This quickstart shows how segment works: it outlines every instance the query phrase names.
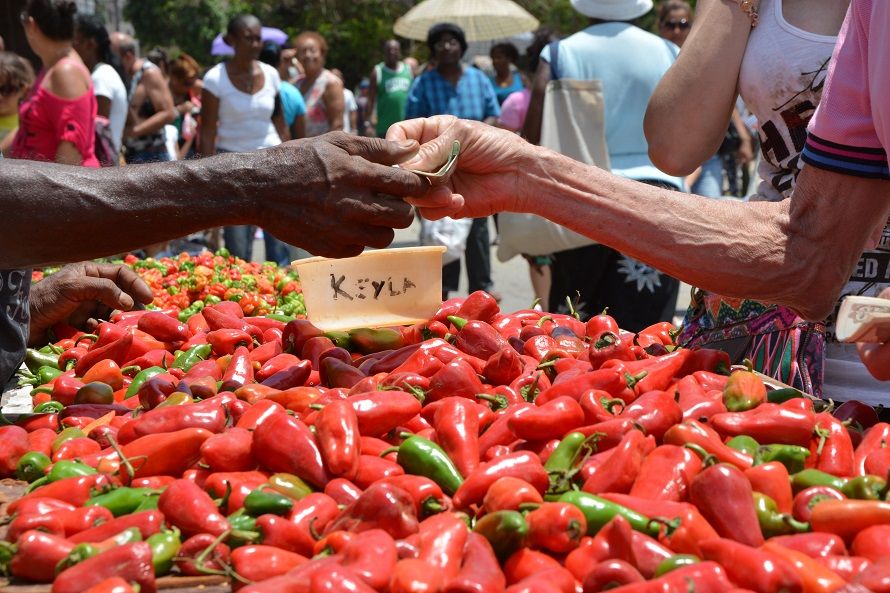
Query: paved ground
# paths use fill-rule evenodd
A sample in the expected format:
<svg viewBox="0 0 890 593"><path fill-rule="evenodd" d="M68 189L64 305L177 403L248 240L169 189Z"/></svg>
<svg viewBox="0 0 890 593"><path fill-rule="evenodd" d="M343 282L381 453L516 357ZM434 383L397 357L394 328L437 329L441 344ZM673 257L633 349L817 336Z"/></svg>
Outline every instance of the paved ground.
<svg viewBox="0 0 890 593"><path fill-rule="evenodd" d="M501 306L504 311L511 311L528 307L533 302L533 294L529 277L528 265L522 257L516 257L506 262L499 262L495 255L496 247L492 247L492 270L495 287L503 296ZM420 223L416 219L410 228L397 231L392 247L404 247L417 245L420 228ZM688 285L682 284L680 290L676 314L681 318L688 304L690 291ZM254 259L262 260L264 249L262 241L255 241L254 246ZM453 296L467 295L467 282L464 270L461 277L460 292ZM495 237L494 226L490 222L490 236ZM674 322L680 322L676 317Z"/></svg>

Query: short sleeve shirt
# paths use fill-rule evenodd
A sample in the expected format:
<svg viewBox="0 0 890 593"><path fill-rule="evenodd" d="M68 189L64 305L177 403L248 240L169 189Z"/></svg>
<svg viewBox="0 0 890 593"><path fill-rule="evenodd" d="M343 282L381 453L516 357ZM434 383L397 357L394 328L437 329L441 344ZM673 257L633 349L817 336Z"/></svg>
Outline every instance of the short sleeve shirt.
<svg viewBox="0 0 890 593"><path fill-rule="evenodd" d="M853 0L838 39L822 100L809 126L809 135L801 158L809 165L837 172L864 177L890 179L887 157L887 148L890 144L890 61L890 3L885 0Z"/></svg>
<svg viewBox="0 0 890 593"><path fill-rule="evenodd" d="M410 90L406 110L406 118L430 117L436 115L453 115L462 119L482 121L490 117L499 117L500 110L493 85L485 74L476 68L464 66L464 71L456 86L447 81L437 70L429 70L415 80Z"/></svg>
<svg viewBox="0 0 890 593"><path fill-rule="evenodd" d="M279 91L285 121L287 126L291 126L297 117L306 114L306 105L301 93L294 85L286 81L282 81Z"/></svg>

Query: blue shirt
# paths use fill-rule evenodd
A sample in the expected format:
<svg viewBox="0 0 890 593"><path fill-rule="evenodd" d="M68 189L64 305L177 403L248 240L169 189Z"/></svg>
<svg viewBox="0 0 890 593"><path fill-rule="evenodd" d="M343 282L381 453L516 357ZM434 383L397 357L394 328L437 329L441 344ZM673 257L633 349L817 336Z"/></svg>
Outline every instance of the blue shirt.
<svg viewBox="0 0 890 593"><path fill-rule="evenodd" d="M279 89L279 93L286 125L290 128L297 116L305 115L306 111L305 103L301 93L294 85L286 81L282 81Z"/></svg>
<svg viewBox="0 0 890 593"><path fill-rule="evenodd" d="M591 26L559 42L558 77L562 79L581 80L601 80L603 84L605 115L605 135L613 173L636 180L649 179L663 181L683 188L683 180L663 173L654 166L648 156L648 144L643 131L643 120L650 97L662 77L675 60L679 51L676 45L627 23L611 22ZM550 45L541 52L541 58L551 64Z"/></svg>
<svg viewBox="0 0 890 593"><path fill-rule="evenodd" d="M439 115L452 115L464 119L482 121L489 117L496 117L501 114L493 86L486 75L476 68L464 66L464 71L456 87L442 77L436 69L426 72L415 80L410 90L406 110L406 119Z"/></svg>
<svg viewBox="0 0 890 593"><path fill-rule="evenodd" d="M502 105L508 96L514 92L522 91L525 88L521 76L518 72L512 72L512 81L510 85L506 87L499 87L494 76L489 77L495 90L496 95L499 105Z"/></svg>

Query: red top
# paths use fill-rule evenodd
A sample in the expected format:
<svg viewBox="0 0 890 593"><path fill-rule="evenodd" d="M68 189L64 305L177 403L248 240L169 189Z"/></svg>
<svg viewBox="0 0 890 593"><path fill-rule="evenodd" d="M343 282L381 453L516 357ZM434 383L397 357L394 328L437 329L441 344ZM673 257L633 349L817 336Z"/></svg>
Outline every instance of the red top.
<svg viewBox="0 0 890 593"><path fill-rule="evenodd" d="M95 121L97 114L97 104L91 81L88 92L74 99L65 99L53 94L41 85L47 71L44 70L39 74L32 91L19 108L19 128L9 154L12 158L47 161L55 161L59 143L63 141L70 141L82 155L82 166L99 167L99 163L95 155ZM75 62L89 74L85 67Z"/></svg>

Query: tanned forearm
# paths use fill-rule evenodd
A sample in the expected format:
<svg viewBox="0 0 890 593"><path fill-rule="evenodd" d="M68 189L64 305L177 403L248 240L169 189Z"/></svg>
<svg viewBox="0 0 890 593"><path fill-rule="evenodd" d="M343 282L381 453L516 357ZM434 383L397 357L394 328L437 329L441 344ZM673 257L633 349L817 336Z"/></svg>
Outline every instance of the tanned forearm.
<svg viewBox="0 0 890 593"><path fill-rule="evenodd" d="M244 222L251 217L251 193L258 188L251 171L251 162L257 157L241 154L228 154L202 160L100 169L63 166L53 164L7 160L0 163L0 197L6 230L0 236L0 269L40 266L61 262L74 262L126 251L207 228Z"/></svg>
<svg viewBox="0 0 890 593"><path fill-rule="evenodd" d="M819 320L827 316L842 285L849 276L875 224L886 219L890 206L890 184L806 168L800 175L795 198L776 203L712 200L645 185L611 175L596 167L589 167L538 147L522 170L532 175L522 179L525 192L536 200L527 199L520 208L543 216L649 264L692 285L732 297L746 297L789 306L808 319ZM843 217L835 206L838 200L844 200Z"/></svg>

